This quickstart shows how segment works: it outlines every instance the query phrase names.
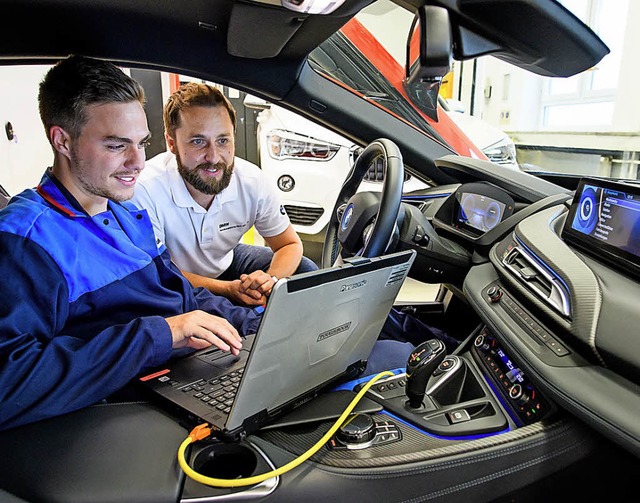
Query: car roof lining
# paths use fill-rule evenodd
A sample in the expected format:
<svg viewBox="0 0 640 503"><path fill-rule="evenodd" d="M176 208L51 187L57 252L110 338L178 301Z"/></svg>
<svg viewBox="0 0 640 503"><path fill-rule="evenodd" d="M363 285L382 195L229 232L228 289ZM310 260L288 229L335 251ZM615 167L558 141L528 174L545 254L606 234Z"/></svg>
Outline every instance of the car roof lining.
<svg viewBox="0 0 640 503"><path fill-rule="evenodd" d="M337 30L371 0L349 0L331 16L298 15L273 6L249 3L245 0L182 0L178 2L159 2L155 0L0 0L6 25L0 32L0 62L4 64L28 63L51 63L74 53L107 59L123 66L161 70L193 76L245 91L275 103L280 103L353 139L357 135L360 143L374 140L375 133L363 118L373 114L378 125L384 113L342 89L318 75L306 65L307 54ZM534 27L543 27L558 6L552 1L513 0L430 0L448 8L455 26L477 30L475 49L489 50L504 58L517 58L516 64L544 70L550 61L563 62L563 50L552 50L552 42L544 42L537 50L547 50L543 58L531 59L531 46L524 49L514 43L514 54L505 52L511 39L499 34L493 38L476 25L471 13L481 5L514 4L545 4L534 11L542 14L532 21ZM578 51L581 62L596 62L597 54L584 59L589 48L607 48L586 28L569 15L570 33L558 37L561 44L569 36L585 39ZM430 160L451 152L435 142L430 142ZM310 105L312 99L319 99L332 106L329 111L322 113ZM468 40L463 47L453 47L459 56L467 57L474 51ZM422 0L403 0L395 2L415 10ZM422 134L403 124L399 129L408 134ZM331 102L331 93L340 93L342 103ZM407 145L406 158L414 157L409 142L400 141ZM355 108L365 107L364 116L356 116ZM423 163L427 155L415 153L415 158ZM439 178L434 169L429 175L435 182ZM558 28L560 21L555 20L551 26ZM252 13L245 20L243 13L248 11ZM397 127L396 120L386 130Z"/></svg>
<svg viewBox="0 0 640 503"><path fill-rule="evenodd" d="M372 0L349 0L331 15L323 16L294 13L279 7L242 0L182 0L178 2L160 2L156 0L114 1L103 0L2 0L3 18L12 20L0 33L1 58L48 56L58 58L77 52L124 62L135 62L179 69L192 74L207 74L209 80L223 81L224 73L233 65L234 78L242 77L248 87L260 84L268 95L283 97L294 83L302 63L308 54L342 26ZM605 45L580 21L559 4L551 0L427 0L431 4L449 9L454 38L453 57L462 60L485 54L491 54L528 70L545 75L567 76L595 65L608 51ZM426 0L395 0L414 11ZM49 54L42 54L42 39L48 40ZM259 79L252 79L253 66L258 68ZM163 38L162 51L157 50L159 36ZM96 33L109 33L110 36L96 37Z"/></svg>

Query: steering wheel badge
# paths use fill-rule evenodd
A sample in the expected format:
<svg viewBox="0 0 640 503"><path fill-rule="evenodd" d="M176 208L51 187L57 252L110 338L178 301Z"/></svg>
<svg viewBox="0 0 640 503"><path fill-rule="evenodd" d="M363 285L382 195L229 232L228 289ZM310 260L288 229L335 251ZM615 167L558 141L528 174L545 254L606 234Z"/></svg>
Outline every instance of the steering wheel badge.
<svg viewBox="0 0 640 503"><path fill-rule="evenodd" d="M341 228L343 231L347 229L351 221L353 214L354 210L354 206L353 204L349 204L344 213L342 217L341 224Z"/></svg>

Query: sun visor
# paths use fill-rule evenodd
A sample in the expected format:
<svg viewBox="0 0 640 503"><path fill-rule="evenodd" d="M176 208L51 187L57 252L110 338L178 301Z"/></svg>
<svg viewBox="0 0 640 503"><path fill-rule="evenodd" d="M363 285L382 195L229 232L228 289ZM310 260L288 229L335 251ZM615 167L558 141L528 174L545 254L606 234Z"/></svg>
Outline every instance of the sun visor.
<svg viewBox="0 0 640 503"><path fill-rule="evenodd" d="M279 8L272 8L259 5L238 2L234 4L230 17L227 38L227 49L230 55L244 58L257 59L271 58L278 55L302 25L306 15Z"/></svg>

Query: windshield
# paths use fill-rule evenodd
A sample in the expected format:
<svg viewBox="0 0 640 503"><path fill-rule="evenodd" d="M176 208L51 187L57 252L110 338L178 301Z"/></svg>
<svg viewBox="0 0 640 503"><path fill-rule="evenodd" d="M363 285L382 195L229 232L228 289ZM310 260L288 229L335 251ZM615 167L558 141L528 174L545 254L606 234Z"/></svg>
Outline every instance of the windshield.
<svg viewBox="0 0 640 503"><path fill-rule="evenodd" d="M536 75L489 56L463 62L455 61L440 90L439 120L435 123L410 102L402 88L406 42L413 14L390 1L382 0L365 9L309 56L312 66L318 71L342 83L362 96L409 122L429 136L447 144L459 155L484 158L525 171L543 174L561 183L563 175L638 179L637 167L640 162L637 117L633 107L635 90L632 86L636 47L632 40L635 5L627 0L568 0L560 2L600 36L612 51L596 66L571 78L552 78Z"/></svg>

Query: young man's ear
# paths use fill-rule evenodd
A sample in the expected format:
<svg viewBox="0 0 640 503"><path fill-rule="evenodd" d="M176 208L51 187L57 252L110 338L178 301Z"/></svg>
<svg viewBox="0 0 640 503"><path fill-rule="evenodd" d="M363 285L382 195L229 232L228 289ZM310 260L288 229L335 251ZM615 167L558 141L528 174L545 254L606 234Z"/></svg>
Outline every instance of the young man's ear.
<svg viewBox="0 0 640 503"><path fill-rule="evenodd" d="M52 126L49 131L50 141L55 151L61 154L70 159L71 157L71 140L70 136L62 127L58 126Z"/></svg>
<svg viewBox="0 0 640 503"><path fill-rule="evenodd" d="M175 139L165 132L165 138L167 147L171 153L176 154L177 154L175 144Z"/></svg>

